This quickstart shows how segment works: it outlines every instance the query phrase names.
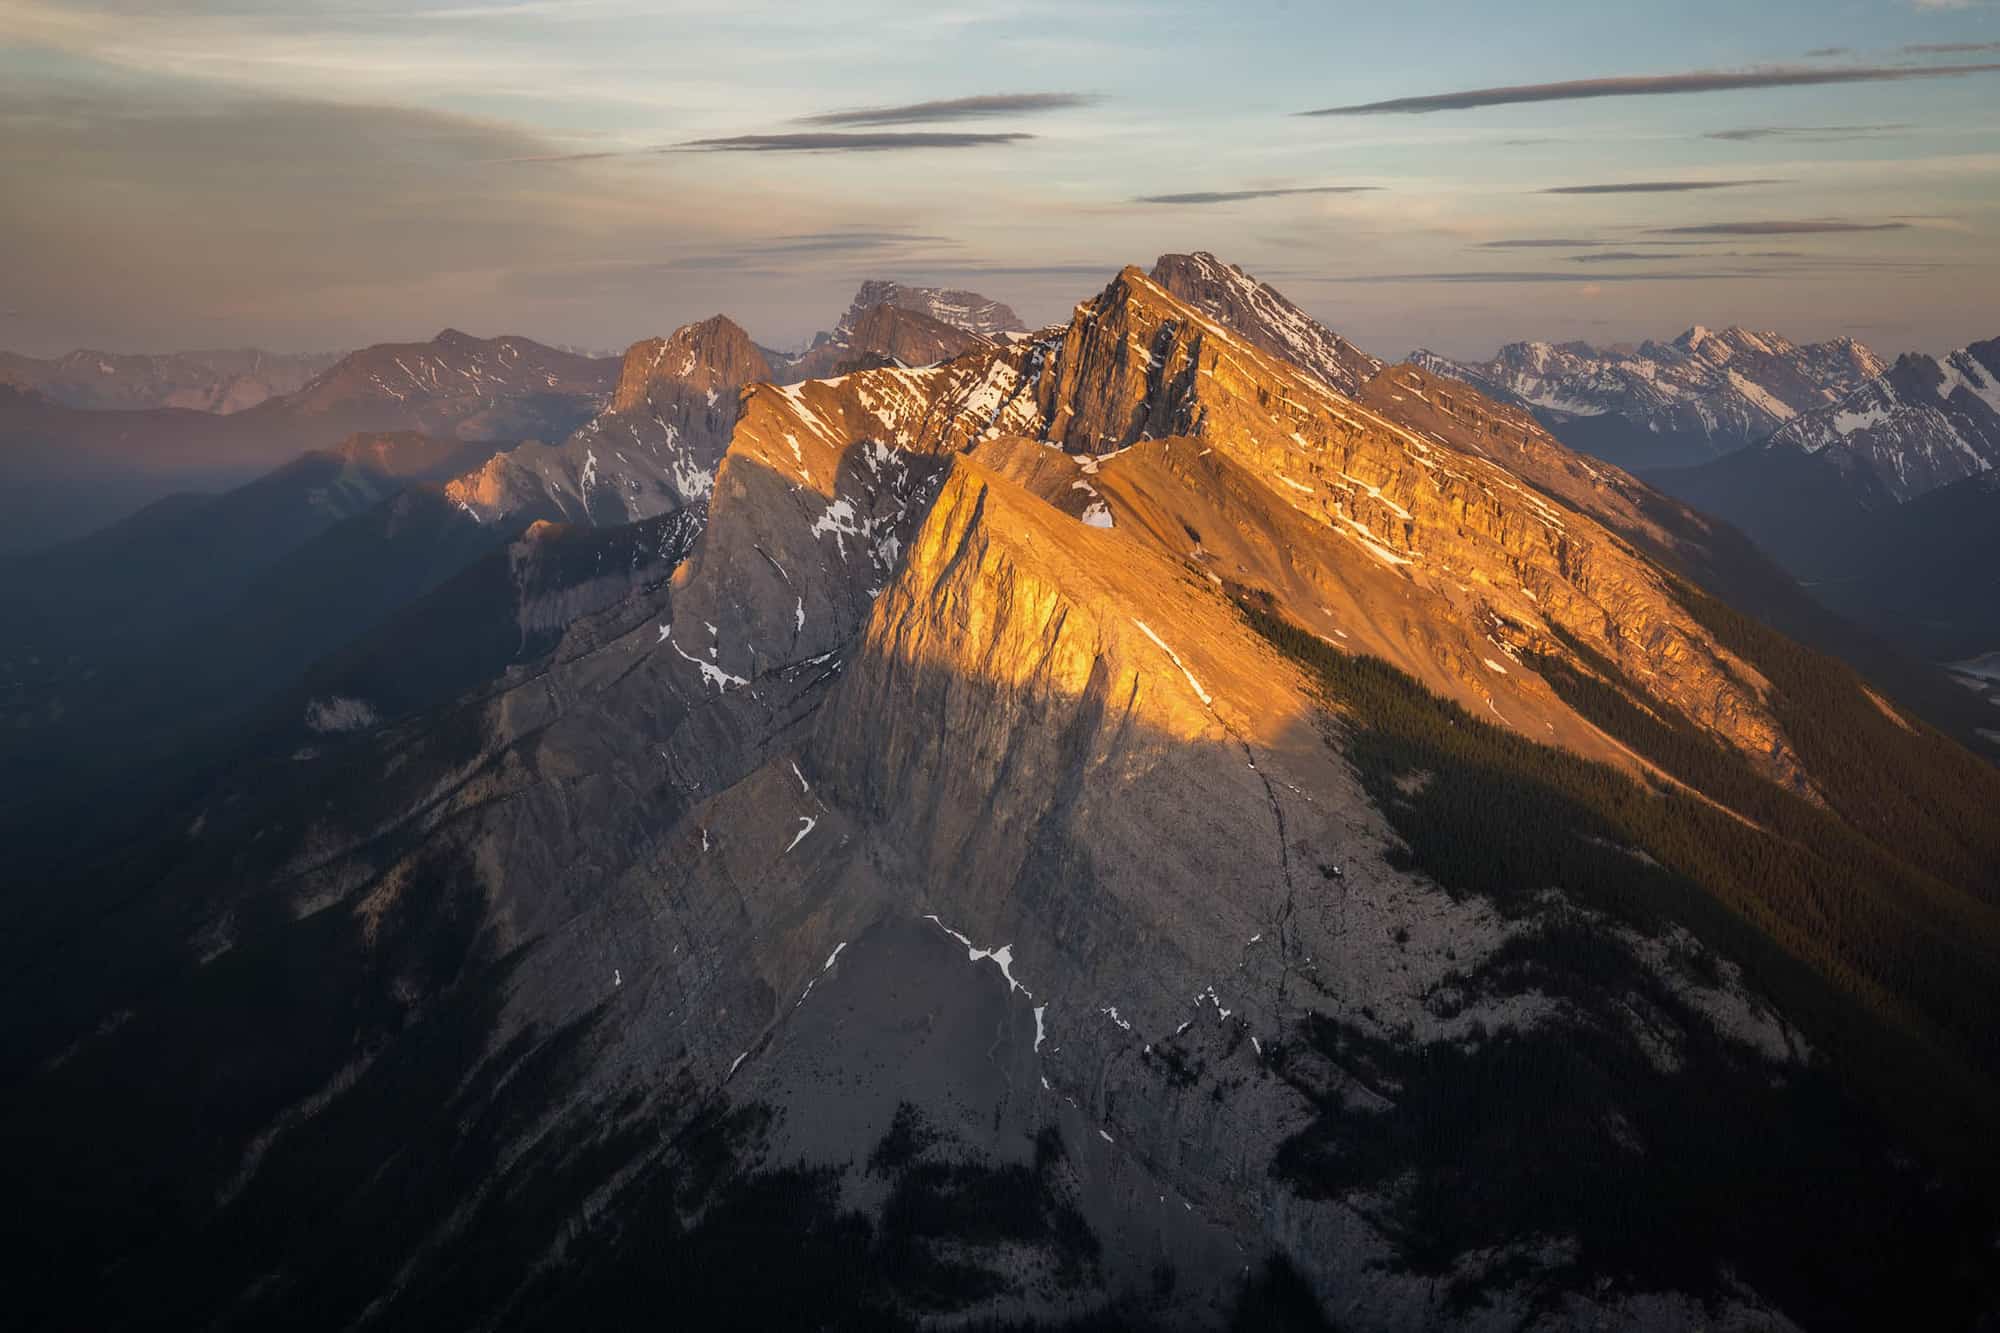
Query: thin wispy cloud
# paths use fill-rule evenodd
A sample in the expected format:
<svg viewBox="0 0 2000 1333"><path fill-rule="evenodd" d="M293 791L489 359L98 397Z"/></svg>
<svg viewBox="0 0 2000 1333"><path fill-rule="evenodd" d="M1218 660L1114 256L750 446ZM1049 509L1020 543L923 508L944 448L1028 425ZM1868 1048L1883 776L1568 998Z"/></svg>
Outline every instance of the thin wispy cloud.
<svg viewBox="0 0 2000 1333"><path fill-rule="evenodd" d="M959 149L1003 145L1029 140L1036 136L1021 132L921 132L812 132L738 135L687 140L675 146L682 150L720 152L870 152L927 149Z"/></svg>
<svg viewBox="0 0 2000 1333"><path fill-rule="evenodd" d="M1909 44L1901 48L1905 54L1970 54L2000 51L2000 41L1986 41L1984 42L1958 42Z"/></svg>
<svg viewBox="0 0 2000 1333"><path fill-rule="evenodd" d="M1291 196L1314 195L1342 195L1377 191L1382 187L1370 186L1322 186L1179 193L1136 197L1132 202L1159 205L1210 205Z"/></svg>
<svg viewBox="0 0 2000 1333"><path fill-rule="evenodd" d="M1868 223L1834 220L1808 219L1728 222L1690 225L1651 229L1658 233L1672 235L1762 236L1767 235L1804 235L1879 232L1905 229L1910 224L1899 221Z"/></svg>
<svg viewBox="0 0 2000 1333"><path fill-rule="evenodd" d="M1490 249L1505 249L1582 248L1606 245L1602 240L1557 237L1553 238L1525 238L1496 240L1481 243L1479 248Z"/></svg>
<svg viewBox="0 0 2000 1333"><path fill-rule="evenodd" d="M1817 126L1756 126L1709 132L1702 137L1707 139L1732 142L1751 142L1774 139L1808 142L1835 142L1903 132L1915 128L1909 123L1869 124Z"/></svg>
<svg viewBox="0 0 2000 1333"><path fill-rule="evenodd" d="M1604 183L1546 188L1539 193L1554 195L1598 195L1696 192L1785 183L1782 178L1750 178L1735 180L1714 181L1692 180L1662 180Z"/></svg>
<svg viewBox="0 0 2000 1333"><path fill-rule="evenodd" d="M1806 58L1830 58L1852 54L1852 48L1843 46L1832 46L1811 49L1805 52Z"/></svg>
<svg viewBox="0 0 2000 1333"><path fill-rule="evenodd" d="M1616 273L1560 271L1444 271L1342 276L1330 275L1321 280L1328 282L1364 284L1406 283L1495 284L1524 283L1545 284L1643 282L1713 280L1766 276L1752 271L1707 272L1693 273L1664 271Z"/></svg>
<svg viewBox="0 0 2000 1333"><path fill-rule="evenodd" d="M1589 264L1623 261L1668 262L1697 259L1705 263L1726 259L1795 259L1812 257L1801 251L1723 252L1705 252L1697 254L1676 253L1669 251L1603 251L1589 254L1570 256L1572 263Z"/></svg>
<svg viewBox="0 0 2000 1333"><path fill-rule="evenodd" d="M841 110L800 117L798 123L831 126L878 126L931 123L1050 112L1084 107L1101 100L1094 95L1070 92L988 94L899 105Z"/></svg>
<svg viewBox="0 0 2000 1333"><path fill-rule="evenodd" d="M1309 110L1298 114L1306 116L1341 116L1387 114L1417 114L1518 104L1620 97L1678 95L1751 89L1956 77L2000 71L2000 63L1824 67L1781 66L1741 71L1696 71L1667 75L1610 77L1464 90Z"/></svg>

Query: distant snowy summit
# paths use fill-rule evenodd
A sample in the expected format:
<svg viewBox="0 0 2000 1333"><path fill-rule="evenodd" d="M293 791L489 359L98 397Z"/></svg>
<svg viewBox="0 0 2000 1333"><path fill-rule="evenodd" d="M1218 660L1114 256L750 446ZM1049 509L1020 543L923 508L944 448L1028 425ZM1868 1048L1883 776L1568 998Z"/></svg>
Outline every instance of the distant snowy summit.
<svg viewBox="0 0 2000 1333"><path fill-rule="evenodd" d="M1800 415L1833 404L1886 369L1886 364L1865 345L1846 337L1801 345L1777 333L1730 327L1716 332L1698 324L1670 342L1646 341L1635 349L1601 348L1582 342L1518 342L1503 347L1490 361L1465 363L1420 349L1409 358L1431 372L1456 378L1533 409L1567 443L1628 467L1699 462L1761 440Z"/></svg>
<svg viewBox="0 0 2000 1333"><path fill-rule="evenodd" d="M1769 447L1818 455L1847 471L1868 473L1900 502L2000 466L2000 337L1955 350L1942 359L1912 352L1833 403L1796 417L1770 438Z"/></svg>

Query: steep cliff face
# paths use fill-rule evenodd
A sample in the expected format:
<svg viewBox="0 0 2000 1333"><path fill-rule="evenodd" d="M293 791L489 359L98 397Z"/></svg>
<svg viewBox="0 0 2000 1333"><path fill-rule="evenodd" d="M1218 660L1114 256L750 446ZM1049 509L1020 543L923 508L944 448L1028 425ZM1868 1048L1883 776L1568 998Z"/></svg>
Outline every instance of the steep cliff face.
<svg viewBox="0 0 2000 1333"><path fill-rule="evenodd" d="M669 337L644 340L626 352L610 408L556 446L532 442L494 456L483 467L449 484L448 497L482 523L544 519L599 525L634 522L705 500L735 420L741 386L771 377L771 367L745 332L726 318L717 316L679 329Z"/></svg>

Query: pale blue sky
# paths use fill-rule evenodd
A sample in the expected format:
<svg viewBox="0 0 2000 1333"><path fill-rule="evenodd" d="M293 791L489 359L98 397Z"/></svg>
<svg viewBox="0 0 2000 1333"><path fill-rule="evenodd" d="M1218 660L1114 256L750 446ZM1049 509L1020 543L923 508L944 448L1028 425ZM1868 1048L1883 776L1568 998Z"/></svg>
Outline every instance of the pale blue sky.
<svg viewBox="0 0 2000 1333"><path fill-rule="evenodd" d="M639 3L635 0L102 2L0 0L0 250L8 256L0 347L340 346L458 326L611 348L722 309L773 343L828 325L862 276L957 282L1012 302L1031 320L1057 319L1117 268L1169 249L1209 248L1267 277L1338 329L1388 356L1421 344L1469 355L1516 337L1631 339L1732 322L1934 350L2000 332L2000 71L1923 76L1915 70L2000 63L2000 6L1854 0L1843 3L1149 4L1106 1L910 4ZM1718 71L1756 74L1749 86L1665 95L1546 99L1432 111L1307 117L1298 112L1507 86ZM661 150L690 140L828 133L1032 136L965 146L812 151ZM806 123L829 113L999 94L1066 94L1071 105L971 117L916 112L879 126ZM1837 71L1844 81L1797 84L1801 71ZM1157 204L1149 196L1250 196Z"/></svg>

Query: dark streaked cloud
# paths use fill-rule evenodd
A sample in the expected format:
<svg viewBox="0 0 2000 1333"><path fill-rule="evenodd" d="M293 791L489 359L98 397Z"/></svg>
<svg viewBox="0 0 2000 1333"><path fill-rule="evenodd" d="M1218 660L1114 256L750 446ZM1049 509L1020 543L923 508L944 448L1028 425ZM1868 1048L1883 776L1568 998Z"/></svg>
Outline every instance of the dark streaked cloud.
<svg viewBox="0 0 2000 1333"><path fill-rule="evenodd" d="M1019 132L990 133L926 132L814 132L741 135L687 140L675 146L680 149L698 151L743 152L821 152L834 151L863 152L920 149L955 149L1009 144L1031 139L1035 136Z"/></svg>
<svg viewBox="0 0 2000 1333"><path fill-rule="evenodd" d="M1610 77L1464 90L1316 109L1298 113L1307 116L1334 116L1407 113L1416 114L1517 104L1616 97L1674 95L1776 87L1803 86L1961 76L2000 71L2000 63L1975 64L1826 67L1781 66L1741 71L1695 71L1670 75Z"/></svg>
<svg viewBox="0 0 2000 1333"><path fill-rule="evenodd" d="M1323 186L1180 193L1137 197L1131 202L1147 204L1172 205L1209 205L1288 196L1311 195L1341 195L1376 191L1382 187L1370 186Z"/></svg>
<svg viewBox="0 0 2000 1333"><path fill-rule="evenodd" d="M1843 46L1831 46L1811 49L1805 52L1806 58L1829 58L1852 54L1852 48Z"/></svg>
<svg viewBox="0 0 2000 1333"><path fill-rule="evenodd" d="M1693 273L1670 271L1635 272L1516 271L1459 271L1455 272L1419 272L1347 276L1327 275L1321 281L1341 283L1374 284L1417 282L1465 284L1499 284L1516 283L1581 284L1635 282L1717 280L1768 276L1750 271L1707 272Z"/></svg>
<svg viewBox="0 0 2000 1333"><path fill-rule="evenodd" d="M889 106L851 109L800 117L799 123L832 126L878 126L930 123L1072 109L1098 102L1097 96L1070 92L990 94Z"/></svg>
<svg viewBox="0 0 2000 1333"><path fill-rule="evenodd" d="M1775 138L1814 142L1836 142L1907 131L1915 127L1908 123L1868 124L1819 126L1757 126L1710 132L1702 136L1708 139L1733 142L1749 142Z"/></svg>
<svg viewBox="0 0 2000 1333"><path fill-rule="evenodd" d="M1554 195L1589 195L1665 193L1693 192L1785 183L1782 178L1748 178L1735 180L1712 181L1696 180L1661 180L1607 183L1546 188L1539 193Z"/></svg>
<svg viewBox="0 0 2000 1333"><path fill-rule="evenodd" d="M1802 251L1729 251L1692 254L1675 253L1670 251L1603 251L1571 256L1571 262L1589 264L1623 261L1667 262L1697 259L1705 263L1726 259L1800 259L1813 257Z"/></svg>
<svg viewBox="0 0 2000 1333"><path fill-rule="evenodd" d="M1480 248L1491 249L1530 249L1581 248L1606 245L1605 241L1588 239L1560 238L1521 238L1482 242Z"/></svg>
<svg viewBox="0 0 2000 1333"><path fill-rule="evenodd" d="M958 242L948 237L927 233L896 231L844 230L780 235L766 242L745 248L750 252L760 254L796 254L864 250L906 245L933 245L956 246Z"/></svg>
<svg viewBox="0 0 2000 1333"><path fill-rule="evenodd" d="M1901 48L1905 54L1970 54L2000 51L2000 41L1983 41L1979 42L1953 42L1908 44Z"/></svg>
<svg viewBox="0 0 2000 1333"><path fill-rule="evenodd" d="M1801 235L1875 232L1906 229L1909 223L1898 221L1868 223L1829 219L1807 219L1803 220L1772 220L1713 223L1650 229L1655 233L1669 235L1755 236L1770 235Z"/></svg>

